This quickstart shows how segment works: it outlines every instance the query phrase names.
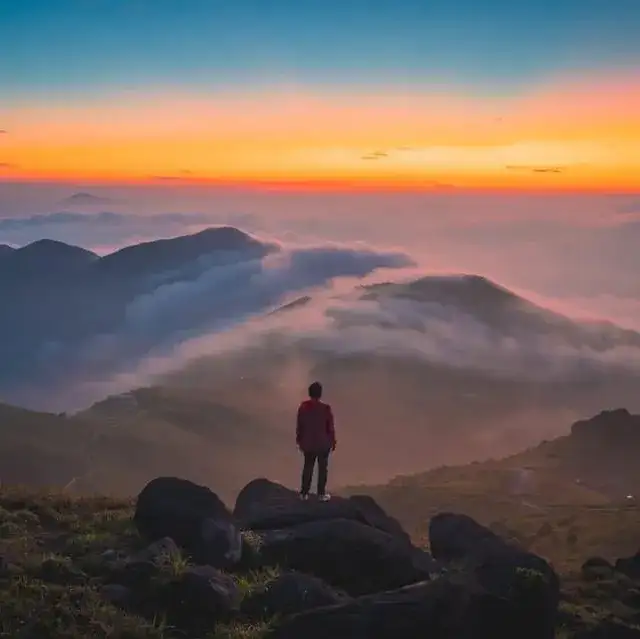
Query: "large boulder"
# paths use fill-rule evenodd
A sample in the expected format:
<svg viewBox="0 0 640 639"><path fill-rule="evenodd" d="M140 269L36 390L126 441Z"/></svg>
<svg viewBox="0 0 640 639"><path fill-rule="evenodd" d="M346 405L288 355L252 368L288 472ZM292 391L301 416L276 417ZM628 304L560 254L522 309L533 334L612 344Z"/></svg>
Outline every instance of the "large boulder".
<svg viewBox="0 0 640 639"><path fill-rule="evenodd" d="M242 596L239 588L232 577L211 566L189 566L180 573L160 575L145 588L134 591L134 600L131 605L131 610L149 619L164 618L168 624L178 630L180 636L203 637L210 634L218 623L229 621L239 613Z"/></svg>
<svg viewBox="0 0 640 639"><path fill-rule="evenodd" d="M350 600L349 596L334 589L320 579L313 576L295 572L288 572L280 575L247 596L242 603L242 613L252 618L271 618L277 615L290 615L317 608L345 603Z"/></svg>
<svg viewBox="0 0 640 639"><path fill-rule="evenodd" d="M202 616L216 620L223 618L240 609L241 593L233 578L210 566L193 566L187 568L176 583L174 591L176 596L174 602L180 606L182 613L186 616Z"/></svg>
<svg viewBox="0 0 640 639"><path fill-rule="evenodd" d="M593 557L588 559L582 564L581 571L582 577L587 580L595 580L593 581L611 579L614 575L614 567L606 559L598 557Z"/></svg>
<svg viewBox="0 0 640 639"><path fill-rule="evenodd" d="M614 619L606 619L602 621L579 631L572 635L576 639L640 639L640 630L636 624L631 626Z"/></svg>
<svg viewBox="0 0 640 639"><path fill-rule="evenodd" d="M99 591L104 600L116 606L123 608L130 606L133 599L133 593L131 589L125 586L114 583L109 583L102 586Z"/></svg>
<svg viewBox="0 0 640 639"><path fill-rule="evenodd" d="M152 577L165 567L179 560L182 552L171 538L163 538L151 544L128 558L123 562L113 562L113 568L107 579L109 583L123 585L129 587L139 587L147 584Z"/></svg>
<svg viewBox="0 0 640 639"><path fill-rule="evenodd" d="M347 498L335 497L330 502L321 502L317 500L302 502L296 492L269 480L262 478L250 482L238 495L233 514L243 528L257 530L280 529L315 521L338 519L349 519L377 529L410 543L410 538L398 521L391 517L369 496L360 495Z"/></svg>
<svg viewBox="0 0 640 639"><path fill-rule="evenodd" d="M466 575L453 575L391 591L358 598L351 602L314 610L286 618L277 624L268 636L269 639L327 639L426 639L493 639L512 637L523 639L541 639L544 635L536 634L531 622L535 622L535 611L514 608L510 601L485 590Z"/></svg>
<svg viewBox="0 0 640 639"><path fill-rule="evenodd" d="M283 566L319 577L334 587L344 590L351 595L358 595L391 589L428 579L438 568L429 554L404 542L404 540L373 527L348 519L331 519L315 521L284 529L261 532L260 551L265 563Z"/></svg>
<svg viewBox="0 0 640 639"><path fill-rule="evenodd" d="M160 477L149 482L138 496L134 517L134 521L140 535L152 542L167 537L172 539L192 556L195 561L208 564L220 568L229 568L235 565L242 559L242 539L239 531L235 525L231 513L217 495L209 489L187 480L173 477Z"/></svg>
<svg viewBox="0 0 640 639"><path fill-rule="evenodd" d="M559 579L550 565L540 557L505 541L493 532L466 515L453 513L440 513L431 519L429 528L430 546L434 559L446 562L455 562L475 575L481 585L490 592L508 599L516 606L522 606L535 612L536 626L540 637L552 636L559 599Z"/></svg>
<svg viewBox="0 0 640 639"><path fill-rule="evenodd" d="M634 580L640 580L640 551L631 557L618 559L615 564L615 570Z"/></svg>

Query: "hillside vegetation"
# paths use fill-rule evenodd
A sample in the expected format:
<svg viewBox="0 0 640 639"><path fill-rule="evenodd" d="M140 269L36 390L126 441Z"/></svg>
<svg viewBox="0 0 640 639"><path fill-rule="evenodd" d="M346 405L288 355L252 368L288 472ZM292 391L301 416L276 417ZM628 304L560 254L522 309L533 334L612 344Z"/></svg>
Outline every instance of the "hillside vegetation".
<svg viewBox="0 0 640 639"><path fill-rule="evenodd" d="M398 477L383 485L345 488L347 494L366 491L403 523L417 540L426 540L430 516L444 510L467 513L485 525L549 559L562 570L577 569L587 557L596 555L611 559L636 552L640 543L640 512L637 499L640 495L640 468L636 462L640 448L640 416L632 415L625 410L604 411L592 419L575 422L569 434L506 458L461 466L444 467L414 475Z"/></svg>
<svg viewBox="0 0 640 639"><path fill-rule="evenodd" d="M254 480L239 492L232 511L210 490L186 480L165 477L151 481L134 500L5 486L0 487L0 637L14 638L239 639L324 639L392 639L515 636L525 639L567 639L640 638L640 517L635 498L640 473L631 460L637 456L639 417L617 409L574 424L569 435L504 459L440 469L396 479L386 485L346 489L330 503L300 502L294 492L267 480ZM61 419L69 442L77 431L61 417L49 416L42 422L40 436ZM172 405L158 402L154 414L171 413ZM17 410L12 416L17 424L26 415ZM185 430L192 423L182 415Z"/></svg>
<svg viewBox="0 0 640 639"><path fill-rule="evenodd" d="M188 637L195 639L257 639L272 636L283 623L285 630L290 622L248 614L211 625L210 629L186 630L165 614L156 611L128 610L117 601L120 594L117 586L109 586L110 578L124 558L144 555L147 542L140 535L133 521L135 506L134 501L101 497L74 498L54 493L37 493L4 487L0 492L0 638L53 637L67 639L120 637L128 639L174 639ZM574 570L561 573L562 590L555 635L565 639L619 636L605 632L625 632L624 637L640 637L638 604L640 597L639 585L624 575L607 569L604 576L591 577ZM252 601L278 580L284 567L237 568L229 574L245 601ZM193 565L189 555L169 549L166 554L155 556L152 578L157 589L175 582ZM607 525L593 509L581 510L584 524L596 528L603 539L610 533L615 537L633 519L626 512L615 527L613 509L607 516ZM338 593L336 601L320 598L318 605L331 603L338 610L345 604ZM568 530L560 525L555 530Z"/></svg>

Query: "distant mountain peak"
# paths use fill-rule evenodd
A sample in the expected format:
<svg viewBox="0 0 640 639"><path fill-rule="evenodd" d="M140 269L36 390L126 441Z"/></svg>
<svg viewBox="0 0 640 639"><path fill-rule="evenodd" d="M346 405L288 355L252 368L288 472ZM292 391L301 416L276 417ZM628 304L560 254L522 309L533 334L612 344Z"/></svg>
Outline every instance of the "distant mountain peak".
<svg viewBox="0 0 640 639"><path fill-rule="evenodd" d="M157 271L167 271L185 266L203 256L228 252L237 252L263 256L274 250L275 246L269 245L234 227L223 226L208 228L196 233L131 245L103 257L98 266L104 271L119 272L124 275Z"/></svg>
<svg viewBox="0 0 640 639"><path fill-rule="evenodd" d="M640 415L631 414L625 407L616 409L603 411L589 419L577 421L571 426L571 436L577 438L589 437L601 439L609 444L627 443L634 442L640 445Z"/></svg>
<svg viewBox="0 0 640 639"><path fill-rule="evenodd" d="M62 251L92 253L89 250L57 240L47 238L43 238L30 243L19 249L19 251L34 250L57 250Z"/></svg>
<svg viewBox="0 0 640 639"><path fill-rule="evenodd" d="M428 275L406 282L387 282L363 286L365 299L383 296L410 299L420 302L450 303L466 305L470 304L476 307L480 305L496 308L524 303L526 301L508 289L481 275L469 274L449 274L445 275Z"/></svg>
<svg viewBox="0 0 640 639"><path fill-rule="evenodd" d="M115 202L110 198L101 196L97 196L88 192L78 192L61 201L60 204L67 206L82 205L86 206L111 204Z"/></svg>
<svg viewBox="0 0 640 639"><path fill-rule="evenodd" d="M10 253L11 260L28 260L31 266L37 269L45 269L50 268L57 264L81 264L88 263L98 258L96 254L86 249L56 240L48 239L40 239Z"/></svg>

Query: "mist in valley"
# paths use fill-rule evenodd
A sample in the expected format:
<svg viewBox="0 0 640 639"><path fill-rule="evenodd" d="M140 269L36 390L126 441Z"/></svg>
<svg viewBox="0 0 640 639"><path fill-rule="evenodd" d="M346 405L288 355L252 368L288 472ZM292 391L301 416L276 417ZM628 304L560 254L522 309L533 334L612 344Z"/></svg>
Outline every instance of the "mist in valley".
<svg viewBox="0 0 640 639"><path fill-rule="evenodd" d="M48 335L46 322L35 325L33 346L36 375L20 377L5 365L2 399L31 408L66 413L94 433L76 441L77 468L69 469L69 481L79 490L131 492L156 474L179 474L232 493L260 474L295 486L300 463L293 436L295 412L311 381L321 379L337 419L338 449L332 463L332 484L375 483L434 467L501 457L566 433L574 421L620 405L639 412L640 334L640 293L636 277L640 259L631 246L640 229L632 199L610 196L507 196L455 193L422 195L282 194L194 188L118 189L80 185L78 191L95 197L72 200L70 187L1 185L0 242L16 248L45 237L91 249L99 258L132 244L194 233L215 225L233 226L247 233L256 246L274 246L275 251L236 253L222 261L196 257L167 272L146 273L135 293L108 298L111 290L91 298L92 313L113 316L112 322L66 342ZM400 289L361 289L390 281ZM124 271L118 282L139 278L139 273Z"/></svg>

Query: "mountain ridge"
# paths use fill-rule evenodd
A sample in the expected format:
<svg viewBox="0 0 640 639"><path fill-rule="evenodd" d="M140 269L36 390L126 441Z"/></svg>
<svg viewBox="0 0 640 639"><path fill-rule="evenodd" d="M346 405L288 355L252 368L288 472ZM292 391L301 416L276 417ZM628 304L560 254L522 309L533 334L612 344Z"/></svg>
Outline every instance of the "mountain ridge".
<svg viewBox="0 0 640 639"><path fill-rule="evenodd" d="M0 259L0 297L12 300L0 316L0 388L10 388L24 380L37 386L41 377L54 381L61 377L60 370L73 371L74 353L81 353L74 365L86 367L77 374L96 374L96 370L90 370L92 357L82 359L82 350L91 346L88 342L117 331L127 320L130 305L137 297L152 293L161 286L195 279L207 267L198 260L246 262L263 256L276 249L236 229L219 227L188 235L133 246L102 257L84 249L53 240L40 240L2 255ZM43 358L53 360L47 367L40 364ZM138 346L144 350L148 346L141 342ZM43 316L47 317L47 323L40 321ZM57 375L48 369L57 368Z"/></svg>
<svg viewBox="0 0 640 639"><path fill-rule="evenodd" d="M466 513L485 525L542 554L564 569L577 569L588 553L611 558L617 552L634 554L637 550L640 520L637 516L640 497L640 471L634 461L640 452L640 416L623 409L604 410L590 418L576 420L565 434L510 455L463 465L448 465L414 474L401 475L378 485L360 484L343 488L344 495L366 492L371 495L391 514L398 519L419 539L427 535L424 518L443 509Z"/></svg>
<svg viewBox="0 0 640 639"><path fill-rule="evenodd" d="M65 206L91 206L112 204L116 201L111 198L102 196L97 196L88 192L77 192L62 200L59 204Z"/></svg>
<svg viewBox="0 0 640 639"><path fill-rule="evenodd" d="M194 403L210 395L219 396L221 404L238 407L248 387L253 389L252 402L265 407L263 413L254 412L250 419L266 421L274 428L288 420L287 407L299 400L300 389L317 377L325 382L342 420L352 425L343 438L346 454L354 454L366 428L374 449L388 450L377 479L405 468L416 470L437 463L435 450L444 451L444 461L468 461L455 447L460 438L473 440L480 456L493 447L503 454L535 439L526 429L542 424L542 437L557 433L571 417L594 412L602 403L636 408L638 375L632 357L618 358L618 350L640 348L640 334L612 327L593 327L541 308L492 281L477 275L427 275L408 281L357 285L346 294L325 289L321 295L299 282L314 281L319 268L335 273L335 249L288 250L228 226L130 247L99 258L84 255L88 263L69 274L50 269L44 278L30 277L30 286L11 285L0 276L0 295L12 301L0 317L0 391L12 402L58 410L82 409L104 396L148 385L170 393L190 386ZM384 423L402 423L410 461L391 449ZM289 280L302 295L286 304ZM439 443L420 458L423 443L428 436ZM453 424L450 437L445 436L443 424ZM346 252L347 270L355 254ZM307 312L314 318L307 332Z"/></svg>

